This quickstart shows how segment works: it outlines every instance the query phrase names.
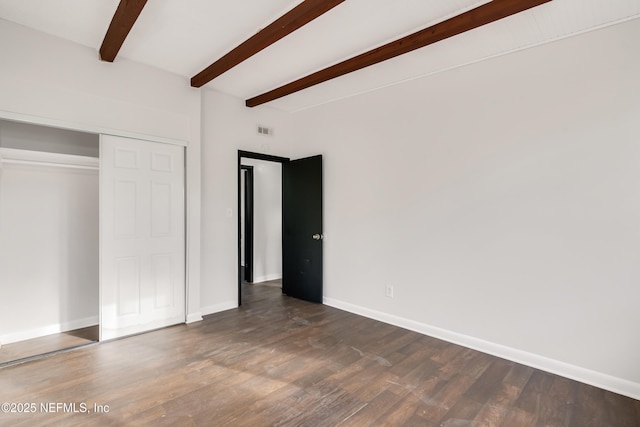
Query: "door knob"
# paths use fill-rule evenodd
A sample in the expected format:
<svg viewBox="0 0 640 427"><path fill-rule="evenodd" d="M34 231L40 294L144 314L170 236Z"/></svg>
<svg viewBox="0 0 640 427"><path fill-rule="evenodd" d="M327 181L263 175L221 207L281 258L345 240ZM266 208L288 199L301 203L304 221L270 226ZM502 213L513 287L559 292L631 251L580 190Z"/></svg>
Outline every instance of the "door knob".
<svg viewBox="0 0 640 427"><path fill-rule="evenodd" d="M321 240L323 239L323 235L321 234L315 234L311 237L315 240Z"/></svg>

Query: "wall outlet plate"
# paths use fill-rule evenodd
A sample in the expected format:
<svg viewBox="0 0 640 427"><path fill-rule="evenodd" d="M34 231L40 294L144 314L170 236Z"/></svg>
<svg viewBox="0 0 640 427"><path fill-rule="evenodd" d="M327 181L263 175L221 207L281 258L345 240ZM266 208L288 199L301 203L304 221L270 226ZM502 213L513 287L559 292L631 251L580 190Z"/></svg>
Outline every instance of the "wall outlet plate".
<svg viewBox="0 0 640 427"><path fill-rule="evenodd" d="M394 296L394 287L391 285L386 285L385 289L385 293L386 297L393 298Z"/></svg>

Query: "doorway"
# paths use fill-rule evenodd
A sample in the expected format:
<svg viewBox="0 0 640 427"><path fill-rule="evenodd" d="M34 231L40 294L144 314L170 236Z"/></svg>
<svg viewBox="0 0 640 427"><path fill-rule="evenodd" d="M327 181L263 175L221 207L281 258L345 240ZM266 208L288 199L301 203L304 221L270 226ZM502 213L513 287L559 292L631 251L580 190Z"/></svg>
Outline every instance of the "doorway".
<svg viewBox="0 0 640 427"><path fill-rule="evenodd" d="M242 294L247 258L251 258L253 263L252 280L262 282L278 278L265 276L258 281L256 254L272 254L277 251L280 259L279 285L285 295L317 303L322 303L323 295L323 197L322 176L323 164L321 155L293 160L286 158L238 150L237 160L238 188L238 306L242 305ZM279 246L256 251L259 245L255 236L260 226L256 224L258 205L255 199L257 182L256 171L254 166L254 179L253 222L247 226L245 211L245 189L248 181L242 166L252 161L279 165L280 187L280 223L276 228L273 223L265 227L272 230L277 229L278 233L272 241L279 240ZM242 256L246 249L244 231L248 227L254 231L253 253L251 257Z"/></svg>
<svg viewBox="0 0 640 427"><path fill-rule="evenodd" d="M244 152L238 158L239 178L238 197L239 207L238 211L239 245L239 304L242 304L242 285L249 286L260 286L264 284L272 284L282 278L282 163L285 159L253 153Z"/></svg>

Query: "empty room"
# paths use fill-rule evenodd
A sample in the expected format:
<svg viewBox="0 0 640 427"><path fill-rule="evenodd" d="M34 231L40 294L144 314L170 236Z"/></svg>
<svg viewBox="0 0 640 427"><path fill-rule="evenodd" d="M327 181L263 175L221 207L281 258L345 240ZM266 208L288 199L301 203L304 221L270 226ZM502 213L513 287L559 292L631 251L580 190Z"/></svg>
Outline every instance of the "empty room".
<svg viewBox="0 0 640 427"><path fill-rule="evenodd" d="M0 0L0 425L446 426L640 426L640 97L640 0L270 0L246 2L155 0Z"/></svg>

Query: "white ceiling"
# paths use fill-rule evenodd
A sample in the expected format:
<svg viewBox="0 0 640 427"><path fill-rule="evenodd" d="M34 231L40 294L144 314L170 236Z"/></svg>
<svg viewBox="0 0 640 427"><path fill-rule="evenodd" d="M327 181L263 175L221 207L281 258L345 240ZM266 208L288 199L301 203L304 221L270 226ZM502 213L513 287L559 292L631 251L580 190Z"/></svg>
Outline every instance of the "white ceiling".
<svg viewBox="0 0 640 427"><path fill-rule="evenodd" d="M267 105L287 111L295 111L525 48L537 45L623 21L640 18L640 0L554 0L536 8L413 52L271 102ZM255 96L316 71L485 3L490 0L347 0L324 15L210 82L205 86L245 99ZM268 24L301 2L289 0L226 1L218 0L149 0L118 55L184 76L187 85L190 78ZM98 50L120 0L0 0L0 18L79 43Z"/></svg>

